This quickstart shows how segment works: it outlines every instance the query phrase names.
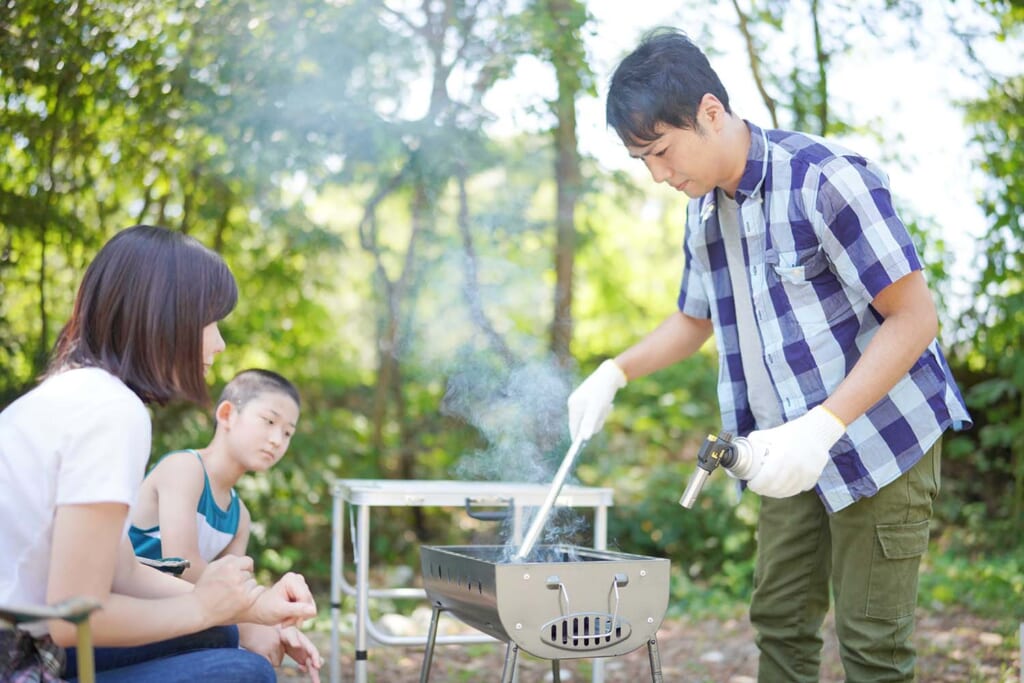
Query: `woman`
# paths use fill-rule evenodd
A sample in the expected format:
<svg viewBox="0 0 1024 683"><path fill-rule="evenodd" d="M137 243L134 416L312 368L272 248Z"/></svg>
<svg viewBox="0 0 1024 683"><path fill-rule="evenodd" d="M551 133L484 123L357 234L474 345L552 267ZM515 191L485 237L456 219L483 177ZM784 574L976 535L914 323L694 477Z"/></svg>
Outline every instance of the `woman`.
<svg viewBox="0 0 1024 683"><path fill-rule="evenodd" d="M40 384L0 413L0 492L0 603L54 604L73 596L94 597L103 605L90 619L96 646L124 647L127 657L109 660L98 681L274 681L274 672L266 658L237 648L237 629L214 628L240 621L291 626L315 615L315 603L301 575L290 574L268 589L254 582L250 557L228 557L211 564L195 586L137 563L125 534L127 518L150 454L151 424L146 404L182 399L203 405L208 402L204 375L224 346L217 323L235 307L238 286L220 256L184 234L158 227L137 226L119 232L102 248L88 268L77 294L72 315L59 337L49 367ZM34 655L74 643L74 626L61 622L35 624L22 631L0 631L0 673L48 668L48 676L63 675L49 657ZM31 637L30 649L12 646ZM29 653L13 662L11 652Z"/></svg>

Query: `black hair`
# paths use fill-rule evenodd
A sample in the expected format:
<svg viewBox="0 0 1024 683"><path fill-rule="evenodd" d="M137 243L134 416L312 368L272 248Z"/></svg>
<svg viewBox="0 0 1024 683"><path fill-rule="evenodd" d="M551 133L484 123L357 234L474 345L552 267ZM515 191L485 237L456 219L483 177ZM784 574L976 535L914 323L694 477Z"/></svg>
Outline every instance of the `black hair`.
<svg viewBox="0 0 1024 683"><path fill-rule="evenodd" d="M174 399L184 399L204 406L210 403L202 355L203 328L226 317L237 302L238 290L233 274L220 256L190 236L166 228L140 225L118 231L100 250L89 265L77 293L71 317L59 334L46 375L77 367L100 367L118 377L144 401L162 404Z"/></svg>
<svg viewBox="0 0 1024 683"><path fill-rule="evenodd" d="M648 144L659 137L658 123L684 129L699 129L696 116L700 103L705 94L712 94L721 102L726 112L731 113L727 91L705 55L684 33L674 28L662 27L647 33L637 48L620 63L611 77L606 106L607 124L614 128L625 144L638 146Z"/></svg>
<svg viewBox="0 0 1024 683"><path fill-rule="evenodd" d="M241 409L246 403L266 393L277 393L290 397L295 403L297 407L301 407L299 392L294 384L279 374L269 370L261 369L248 369L240 372L233 377L223 389L218 400L218 405L226 401L231 403L237 409Z"/></svg>

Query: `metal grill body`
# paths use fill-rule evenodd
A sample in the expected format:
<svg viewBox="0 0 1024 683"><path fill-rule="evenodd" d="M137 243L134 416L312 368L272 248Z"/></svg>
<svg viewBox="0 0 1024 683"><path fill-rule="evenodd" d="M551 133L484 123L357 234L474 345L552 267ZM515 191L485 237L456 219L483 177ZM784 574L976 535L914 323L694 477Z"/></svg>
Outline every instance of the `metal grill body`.
<svg viewBox="0 0 1024 683"><path fill-rule="evenodd" d="M510 550L504 546L424 546L420 549L424 587L436 613L446 611L479 630L524 651L540 658L553 660L622 655L646 644L651 648L652 671L656 665L655 636L667 609L670 565L669 560L573 546L553 545L536 547L525 562L509 562ZM432 643L428 643L423 682L432 654Z"/></svg>

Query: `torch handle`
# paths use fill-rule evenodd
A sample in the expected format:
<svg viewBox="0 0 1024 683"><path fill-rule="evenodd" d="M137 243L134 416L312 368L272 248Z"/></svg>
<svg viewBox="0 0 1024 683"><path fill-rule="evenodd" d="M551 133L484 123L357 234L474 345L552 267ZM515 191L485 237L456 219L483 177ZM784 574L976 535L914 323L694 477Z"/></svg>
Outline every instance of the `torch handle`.
<svg viewBox="0 0 1024 683"><path fill-rule="evenodd" d="M523 561L529 555L539 536L554 504L572 467L578 453L586 443L586 439L579 437L571 444L555 476L550 489L542 505L534 517L519 549L513 557L513 561Z"/></svg>

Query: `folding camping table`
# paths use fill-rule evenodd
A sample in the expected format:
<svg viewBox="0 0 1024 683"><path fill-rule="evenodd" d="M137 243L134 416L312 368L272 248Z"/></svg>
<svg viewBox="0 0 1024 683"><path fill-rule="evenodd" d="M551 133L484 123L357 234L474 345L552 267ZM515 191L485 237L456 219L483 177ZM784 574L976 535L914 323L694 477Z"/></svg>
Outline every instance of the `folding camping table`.
<svg viewBox="0 0 1024 683"><path fill-rule="evenodd" d="M387 646L418 646L427 644L427 635L399 636L382 631L370 618L368 601L372 598L426 598L425 590L414 587L390 588L371 588L369 584L371 507L463 507L469 512L473 506L483 507L506 506L512 517L512 540L521 540L524 508L542 506L551 485L519 482L486 482L476 481L336 479L333 484L331 586L330 594L332 622L330 653L330 682L340 683L339 626L342 593L355 597L355 683L367 683L368 637L376 644ZM601 550L607 549L607 510L613 503L613 488L570 486L563 487L556 501L557 506L593 509L593 548ZM355 585L350 584L345 577L345 506L350 506L356 515L351 527ZM458 644L494 641L484 634L437 636L436 643ZM603 682L603 659L594 659L593 682Z"/></svg>

